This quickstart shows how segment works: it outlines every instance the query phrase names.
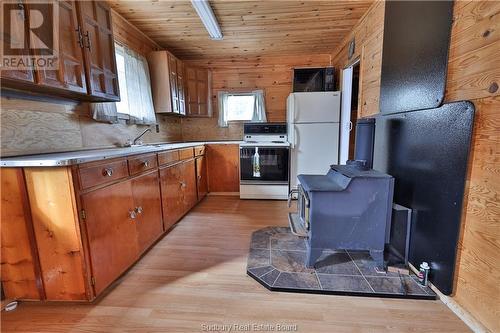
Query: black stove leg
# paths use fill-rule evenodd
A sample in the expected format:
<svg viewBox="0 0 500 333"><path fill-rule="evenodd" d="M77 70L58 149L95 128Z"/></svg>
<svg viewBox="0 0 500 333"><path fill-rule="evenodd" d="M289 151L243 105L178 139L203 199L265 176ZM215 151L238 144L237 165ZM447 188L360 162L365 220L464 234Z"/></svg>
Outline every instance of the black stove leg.
<svg viewBox="0 0 500 333"><path fill-rule="evenodd" d="M314 265L321 255L322 253L322 249L316 249L312 248L307 252L306 263L306 267L309 268L314 268Z"/></svg>
<svg viewBox="0 0 500 333"><path fill-rule="evenodd" d="M385 270L384 259L384 255L383 250L370 250L370 255L375 262L376 262L377 266L380 270Z"/></svg>

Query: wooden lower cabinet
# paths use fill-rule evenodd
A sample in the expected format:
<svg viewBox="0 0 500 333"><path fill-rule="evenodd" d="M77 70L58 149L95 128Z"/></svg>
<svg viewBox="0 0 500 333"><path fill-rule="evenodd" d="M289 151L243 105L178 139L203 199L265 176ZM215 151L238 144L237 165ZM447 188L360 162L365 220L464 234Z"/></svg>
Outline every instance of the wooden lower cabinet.
<svg viewBox="0 0 500 333"><path fill-rule="evenodd" d="M163 227L161 205L161 201L158 172L155 170L154 172L132 179L132 189L134 201L134 206L137 210L135 223L136 222L138 246L139 253L142 253L158 239L163 232Z"/></svg>
<svg viewBox="0 0 500 333"><path fill-rule="evenodd" d="M198 201L198 194L206 193L206 186L201 182L206 174L203 155L194 156L194 148L178 150L178 160L157 169L156 159L163 153L133 156L93 162L69 167L0 168L1 196L1 277L6 298L22 300L73 301L91 301L98 296L123 273L127 271L155 241L159 239L167 229L182 218ZM150 163L139 171L138 166L147 159Z"/></svg>
<svg viewBox="0 0 500 333"><path fill-rule="evenodd" d="M138 257L139 251L137 241L136 221L131 216L135 208L132 193L132 184L129 180L82 195L82 205L86 216L85 221L95 295L99 294L103 290L130 266Z"/></svg>
<svg viewBox="0 0 500 333"><path fill-rule="evenodd" d="M188 211L196 204L197 200L195 168L195 162L193 158L188 160L160 169L161 188L162 196L162 204L165 230L169 229L174 224Z"/></svg>
<svg viewBox="0 0 500 333"><path fill-rule="evenodd" d="M198 201L202 199L206 196L208 192L207 173L206 159L205 156L200 156L196 158L196 173L197 187L197 191Z"/></svg>

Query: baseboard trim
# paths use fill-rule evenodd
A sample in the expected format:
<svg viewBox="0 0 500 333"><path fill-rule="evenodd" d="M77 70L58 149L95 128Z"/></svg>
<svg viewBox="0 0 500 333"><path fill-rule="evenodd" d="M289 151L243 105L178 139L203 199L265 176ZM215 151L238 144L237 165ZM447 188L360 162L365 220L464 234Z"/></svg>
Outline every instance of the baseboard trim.
<svg viewBox="0 0 500 333"><path fill-rule="evenodd" d="M210 192L206 195L211 196L238 196L241 194L238 192Z"/></svg>
<svg viewBox="0 0 500 333"><path fill-rule="evenodd" d="M476 333L491 333L491 331L487 328L467 311L467 310L451 297L443 294L439 289L429 282L430 288L438 295L439 299L473 331ZM418 270L411 264L409 264L410 269L416 274L418 274Z"/></svg>

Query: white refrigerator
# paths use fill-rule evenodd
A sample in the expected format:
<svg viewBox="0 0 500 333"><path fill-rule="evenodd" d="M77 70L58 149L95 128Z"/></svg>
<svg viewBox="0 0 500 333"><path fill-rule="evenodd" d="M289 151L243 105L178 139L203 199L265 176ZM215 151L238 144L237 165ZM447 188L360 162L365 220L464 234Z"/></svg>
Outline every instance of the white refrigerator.
<svg viewBox="0 0 500 333"><path fill-rule="evenodd" d="M291 150L290 171L290 188L294 190L297 186L297 174L326 174L332 164L338 164L339 150L340 110L341 94L337 91L333 92L300 92L289 94L287 101L287 114L288 136Z"/></svg>

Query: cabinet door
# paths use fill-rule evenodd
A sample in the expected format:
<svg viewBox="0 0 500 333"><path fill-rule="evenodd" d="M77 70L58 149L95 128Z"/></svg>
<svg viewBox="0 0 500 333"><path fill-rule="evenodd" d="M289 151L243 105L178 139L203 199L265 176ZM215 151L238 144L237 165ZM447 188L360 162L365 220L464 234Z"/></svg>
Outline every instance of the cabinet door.
<svg viewBox="0 0 500 333"><path fill-rule="evenodd" d="M185 92L184 71L184 65L182 61L178 60L177 61L177 84L178 90L179 110L179 114L184 115L186 114L185 96Z"/></svg>
<svg viewBox="0 0 500 333"><path fill-rule="evenodd" d="M160 170L161 195L164 225L164 229L167 230L181 218L184 213L183 194L182 188L183 184L181 181L181 167L182 163L161 169Z"/></svg>
<svg viewBox="0 0 500 333"><path fill-rule="evenodd" d="M175 57L170 54L168 56L168 63L170 83L170 90L172 105L172 112L177 113L179 113L179 102L177 74L177 61Z"/></svg>
<svg viewBox="0 0 500 333"><path fill-rule="evenodd" d="M151 245L156 240L161 236L163 229L161 206L161 202L158 173L155 170L154 172L141 176L132 180L132 188L134 204L137 212L136 223L138 239L138 249L141 253Z"/></svg>
<svg viewBox="0 0 500 333"><path fill-rule="evenodd" d="M181 164L182 166L181 176L182 182L183 199L184 209L184 213L188 212L197 202L197 194L196 171L195 160L191 159L186 161Z"/></svg>
<svg viewBox="0 0 500 333"><path fill-rule="evenodd" d="M59 9L59 70L45 70L39 67L36 72L37 79L37 83L42 85L64 89L77 92L86 93L87 91L84 65L83 54L83 34L78 23L76 5L75 1L58 1Z"/></svg>
<svg viewBox="0 0 500 333"><path fill-rule="evenodd" d="M209 116L208 99L208 70L197 70L197 83L198 101L199 109L198 114L205 117Z"/></svg>
<svg viewBox="0 0 500 333"><path fill-rule="evenodd" d="M11 24L5 24L5 30L2 31L2 38L4 54L15 55L25 55L29 53L28 37L27 33L29 20L26 5L21 1L14 3L3 3L3 12L2 23L9 21ZM23 70L0 70L1 77L7 79L11 79L30 82L34 82L33 70ZM14 15L8 15L11 13L17 13Z"/></svg>
<svg viewBox="0 0 500 333"><path fill-rule="evenodd" d="M207 173L205 157L203 156L199 156L201 157L196 158L196 168L197 188L198 200L200 200L205 197L208 191L207 177Z"/></svg>
<svg viewBox="0 0 500 333"><path fill-rule="evenodd" d="M120 100L113 34L111 12L109 6L103 1L78 1L80 24L83 30L83 39L86 71L87 75L87 85L89 94L110 101L116 101Z"/></svg>
<svg viewBox="0 0 500 333"><path fill-rule="evenodd" d="M186 95L186 102L187 114L190 116L198 116L198 97L197 88L196 69L191 67L185 67L185 73Z"/></svg>
<svg viewBox="0 0 500 333"><path fill-rule="evenodd" d="M125 181L82 195L82 205L86 215L85 221L92 268L92 275L95 280L94 290L97 295L126 270L138 257L136 222L131 213L135 207L133 202L131 182Z"/></svg>

